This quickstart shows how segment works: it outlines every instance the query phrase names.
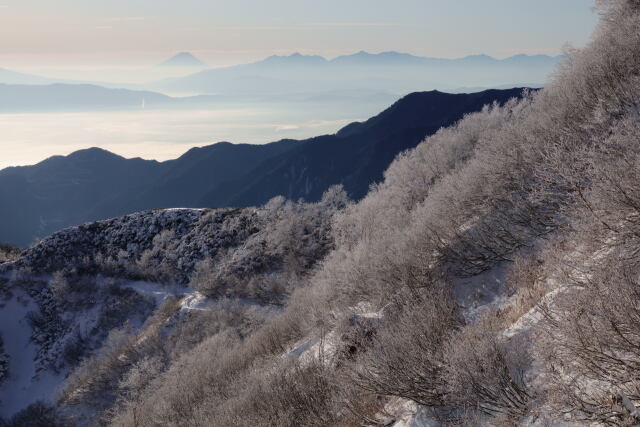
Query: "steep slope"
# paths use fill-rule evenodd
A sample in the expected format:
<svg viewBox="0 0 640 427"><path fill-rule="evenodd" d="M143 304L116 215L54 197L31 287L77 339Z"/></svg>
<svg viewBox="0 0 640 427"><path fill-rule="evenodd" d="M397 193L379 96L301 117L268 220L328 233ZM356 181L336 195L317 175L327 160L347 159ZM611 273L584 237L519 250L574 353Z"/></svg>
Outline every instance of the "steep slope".
<svg viewBox="0 0 640 427"><path fill-rule="evenodd" d="M397 157L385 172L383 181L357 203L349 203L340 188L331 188L317 204L284 203L280 198L261 208L203 211L187 209L146 212L64 230L41 242L1 270L32 278L61 268L69 274L160 277L191 285L210 299L196 304L170 300L140 329L115 328L114 337L77 367L50 411L59 417L118 426L192 425L270 426L437 425L556 425L638 425L640 348L640 192L639 97L640 3L635 0L600 2L602 22L591 44L573 54L543 91L471 114ZM58 301L87 302L77 287ZM20 415L33 422L42 412L39 406ZM247 309L257 301L275 306L273 311ZM183 306L214 309L182 313ZM384 131L375 120L362 128ZM342 133L358 132L357 124Z"/></svg>
<svg viewBox="0 0 640 427"><path fill-rule="evenodd" d="M335 247L309 275L294 279L296 287L285 309L248 336L231 336L227 331L212 335L158 376L148 374L149 385L116 409L111 425L121 426L169 424L270 425L446 425L637 425L640 388L637 375L640 362L638 215L639 111L640 2L633 0L599 2L603 20L592 42L583 51L575 51L546 88L520 101L473 114L402 155L386 170L384 182L372 189L362 201L337 214L332 229Z"/></svg>

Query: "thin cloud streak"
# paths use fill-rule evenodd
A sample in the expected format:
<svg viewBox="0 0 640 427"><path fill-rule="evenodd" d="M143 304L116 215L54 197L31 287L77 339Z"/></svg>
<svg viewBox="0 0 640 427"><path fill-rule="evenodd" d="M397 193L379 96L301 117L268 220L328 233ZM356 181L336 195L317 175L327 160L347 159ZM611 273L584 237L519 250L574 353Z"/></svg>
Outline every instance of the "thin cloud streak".
<svg viewBox="0 0 640 427"><path fill-rule="evenodd" d="M110 22L125 22L142 21L146 20L146 17L142 16L137 16L133 17L117 17L111 18L106 21Z"/></svg>
<svg viewBox="0 0 640 427"><path fill-rule="evenodd" d="M322 22L320 23L316 23L306 24L307 26L328 27L347 27L351 28L364 27L396 27L403 26L395 23L362 22L360 23L358 22Z"/></svg>
<svg viewBox="0 0 640 427"><path fill-rule="evenodd" d="M353 28L400 27L401 25L393 23L378 23L336 22L334 23L329 22L325 23L313 23L289 25L269 25L263 26L259 25L241 26L220 26L215 28L221 30L240 31L276 31L299 30L307 29L311 27L316 28Z"/></svg>

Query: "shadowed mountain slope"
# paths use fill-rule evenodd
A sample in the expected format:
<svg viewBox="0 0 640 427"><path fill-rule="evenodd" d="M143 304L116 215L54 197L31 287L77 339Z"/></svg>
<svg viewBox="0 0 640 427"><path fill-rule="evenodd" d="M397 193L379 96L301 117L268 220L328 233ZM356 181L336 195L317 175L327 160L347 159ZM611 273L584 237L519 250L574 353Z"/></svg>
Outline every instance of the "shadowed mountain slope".
<svg viewBox="0 0 640 427"><path fill-rule="evenodd" d="M507 90L493 90L471 94L447 94L435 91L408 95L377 116L361 123L352 123L333 135L326 135L300 141L285 140L262 145L233 144L225 142L190 150L178 159L162 162L124 158L97 148L79 151L68 156L55 156L33 166L10 168L0 171L0 197L11 202L0 207L0 241L22 246L29 244L35 237L42 237L67 226L153 208L182 207L217 207L258 205L275 196L282 195L290 199L318 200L326 189L340 183L352 198L361 198L372 183L380 181L384 171L398 153L415 146L430 134L461 119L465 114L480 110L484 105L496 102L502 103L521 94L521 89Z"/></svg>
<svg viewBox="0 0 640 427"><path fill-rule="evenodd" d="M410 94L380 114L362 123L352 123L335 134L303 141L293 150L262 164L259 169L245 176L239 181L224 183L217 187L202 200L202 205L219 207L226 206L246 206L263 203L279 194L293 200L300 198L310 201L317 201L328 187L341 183L349 195L356 200L363 197L372 183L381 181L385 170L398 153L415 146L427 136L436 132L439 128L451 125L468 113L480 110L483 106L495 102L503 103L511 98L520 96L522 89L507 90L493 90L472 94L448 94L436 91Z"/></svg>

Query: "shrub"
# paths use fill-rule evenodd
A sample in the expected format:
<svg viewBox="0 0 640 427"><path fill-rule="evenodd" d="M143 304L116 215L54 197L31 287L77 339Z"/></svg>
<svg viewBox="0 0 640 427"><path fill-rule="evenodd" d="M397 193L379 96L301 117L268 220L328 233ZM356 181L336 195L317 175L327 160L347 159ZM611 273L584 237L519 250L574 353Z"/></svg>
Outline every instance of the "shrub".
<svg viewBox="0 0 640 427"><path fill-rule="evenodd" d="M358 359L353 371L353 379L361 388L381 395L403 397L425 406L440 407L446 404L446 389L444 347L452 333L461 323L457 306L446 292L442 291L424 296L415 301L403 301L402 306L396 307L397 313L385 319L385 326L374 336L371 350Z"/></svg>
<svg viewBox="0 0 640 427"><path fill-rule="evenodd" d="M525 378L525 373L531 363L531 357L525 342L519 340L505 341L481 323L464 328L456 335L447 346L445 375L448 392L448 403L463 411L477 410L487 416L509 418L515 425L529 414L534 396Z"/></svg>
<svg viewBox="0 0 640 427"><path fill-rule="evenodd" d="M19 257L22 251L20 249L4 244L0 244L0 263L11 262L16 261Z"/></svg>
<svg viewBox="0 0 640 427"><path fill-rule="evenodd" d="M4 346L4 342L2 337L0 334L0 385L8 375L9 363L8 356L5 352Z"/></svg>
<svg viewBox="0 0 640 427"><path fill-rule="evenodd" d="M576 282L555 300L553 306L546 307L547 321L547 334L544 348L549 368L548 375L552 380L550 388L553 394L551 401L571 412L579 419L588 419L621 425L627 422L633 414L628 407L640 404L640 379L637 374L640 364L640 336L637 332L640 327L640 285L637 268L619 262L624 258L617 254L610 254L606 262L601 262L586 274L582 271L576 277ZM622 399L627 399L632 405L624 405Z"/></svg>
<svg viewBox="0 0 640 427"><path fill-rule="evenodd" d="M69 366L75 366L85 357L87 352L89 349L89 340L85 337L78 331L75 331L72 336L67 339L62 351L62 356L65 363Z"/></svg>
<svg viewBox="0 0 640 427"><path fill-rule="evenodd" d="M6 423L7 427L23 427L27 426L32 427L65 427L71 425L70 423L55 407L41 401L32 404L15 415Z"/></svg>
<svg viewBox="0 0 640 427"><path fill-rule="evenodd" d="M320 364L313 362L302 366L295 364L286 364L278 366L274 369L262 369L253 371L246 381L247 385L240 395L226 402L221 409L221 414L207 419L215 419L223 425L246 426L319 426L336 425L338 418L333 399L337 391L335 382L331 378L332 373Z"/></svg>
<svg viewBox="0 0 640 427"><path fill-rule="evenodd" d="M350 203L342 187L332 187L325 194L320 202L311 204L287 202L278 198L272 201L261 211L263 229L246 242L241 248L233 246L217 252L215 256L207 257L196 264L191 280L191 287L210 297L233 296L255 298L263 302L274 304L281 304L292 290L292 283L297 283L299 277L305 276L333 248L333 239L330 231L333 216Z"/></svg>

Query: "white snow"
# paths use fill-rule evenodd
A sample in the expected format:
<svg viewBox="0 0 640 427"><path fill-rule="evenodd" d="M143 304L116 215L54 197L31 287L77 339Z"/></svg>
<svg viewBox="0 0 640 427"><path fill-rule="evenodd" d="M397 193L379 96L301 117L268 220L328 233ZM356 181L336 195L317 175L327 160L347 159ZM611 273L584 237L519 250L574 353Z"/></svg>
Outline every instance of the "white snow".
<svg viewBox="0 0 640 427"><path fill-rule="evenodd" d="M567 286L561 286L547 293L540 301L540 302L533 307L526 313L519 318L508 328L501 333L504 338L510 338L516 335L526 333L530 331L541 322L543 318L543 314L540 308L544 305L553 306L553 303L558 295L567 290Z"/></svg>
<svg viewBox="0 0 640 427"><path fill-rule="evenodd" d="M38 310L37 306L33 300L22 291L14 291L13 296L0 304L0 333L4 341L4 347L9 359L9 376L0 386L0 416L8 418L38 400L50 401L58 388L64 380L64 374L55 374L49 371L36 373L36 363L37 347L31 340L32 330L26 317L29 312Z"/></svg>
<svg viewBox="0 0 640 427"><path fill-rule="evenodd" d="M331 362L337 351L337 346L339 341L339 337L335 331L331 331L323 337L317 337L305 338L296 343L291 349L283 354L282 357L290 357L299 361L303 365L307 365L315 360L319 360L328 365Z"/></svg>
<svg viewBox="0 0 640 427"><path fill-rule="evenodd" d="M6 301L0 301L0 334L3 338L5 351L9 357L8 376L0 385L0 417L9 418L36 401L52 401L66 377L66 372L56 373L50 370L37 371L37 362L38 346L31 341L32 331L27 319L27 314L32 311L38 311L38 307L34 300L23 291L16 289ZM185 296L183 303L183 310L205 310L214 303L187 287L179 287L141 281L132 281L123 285L151 298L158 305L171 296ZM101 307L97 305L89 310L74 318L73 321L80 326L80 331L86 335L96 323L99 317ZM105 281L108 279L103 277L98 281Z"/></svg>
<svg viewBox="0 0 640 427"><path fill-rule="evenodd" d="M131 281L123 283L123 287L132 289L141 294L152 298L157 306L161 305L167 298L182 295L192 295L193 291L189 287L183 286L172 286L156 283L144 281Z"/></svg>
<svg viewBox="0 0 640 427"><path fill-rule="evenodd" d="M456 298L464 307L463 314L467 322L473 322L482 312L505 302L505 286L504 279L505 273L508 263L502 262L497 264L492 268L480 274L470 277L457 279L454 283L454 294Z"/></svg>
<svg viewBox="0 0 640 427"><path fill-rule="evenodd" d="M220 306L222 300L215 298L209 298L197 291L195 291L188 286L167 285L158 283L142 281L130 281L123 284L124 287L132 289L141 294L152 298L156 304L157 307L169 297L182 297L180 312L190 311L207 311ZM261 307L262 305L254 300L246 298L237 298L233 300L243 304L252 306Z"/></svg>
<svg viewBox="0 0 640 427"><path fill-rule="evenodd" d="M317 339L313 338L306 338L294 344L292 349L287 352L282 356L287 357L292 357L298 359L305 354L317 343Z"/></svg>
<svg viewBox="0 0 640 427"><path fill-rule="evenodd" d="M212 309L219 301L215 299L211 299L197 291L193 291L189 286L171 286L157 283L142 281L134 281L132 282L127 282L122 286L132 289L141 294L152 298L157 306L161 305L167 298L183 296L180 311L204 311Z"/></svg>
<svg viewBox="0 0 640 427"><path fill-rule="evenodd" d="M441 424L433 419L429 414L428 408L421 406L410 400L398 397L394 397L387 403L382 411L374 416L380 425L391 425L394 427L436 427Z"/></svg>
<svg viewBox="0 0 640 427"><path fill-rule="evenodd" d="M199 292L196 291L191 293L187 293L181 304L181 311L206 311L211 309L218 301L214 299L209 299L205 296Z"/></svg>
<svg viewBox="0 0 640 427"><path fill-rule="evenodd" d="M56 373L52 370L38 370L39 362L38 357L39 347L31 339L33 332L27 319L28 312L38 312L39 308L34 299L20 289L13 289L6 300L0 300L0 333L4 342L4 350L9 359L8 375L0 385L0 418L9 418L36 401L53 401L66 378L67 371ZM168 298L173 297L181 298L181 312L211 310L221 306L222 300L209 298L187 286L175 286L143 281L126 281L122 286L133 290L153 300L158 307ZM97 304L82 313L62 313L63 318L78 326L77 330L83 335L88 335L99 319L102 307ZM59 339L51 351L58 352L71 335L67 334ZM261 306L258 302L247 299L238 299L242 304ZM108 283L109 277L98 276L96 281L99 285ZM42 279L52 279L43 275ZM10 278L11 272L6 277Z"/></svg>

